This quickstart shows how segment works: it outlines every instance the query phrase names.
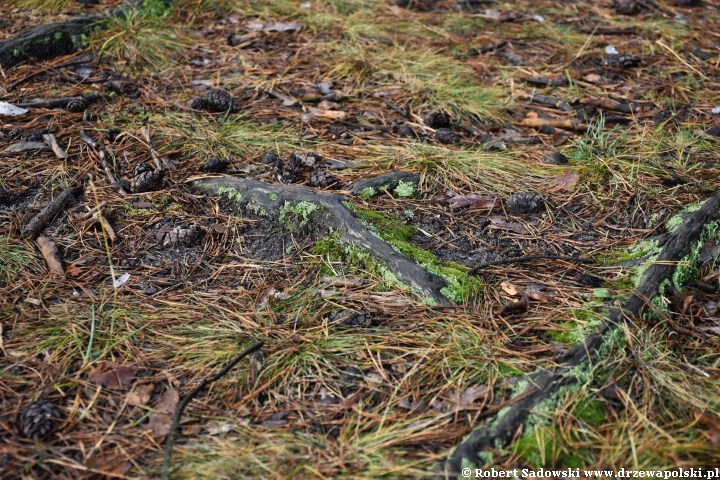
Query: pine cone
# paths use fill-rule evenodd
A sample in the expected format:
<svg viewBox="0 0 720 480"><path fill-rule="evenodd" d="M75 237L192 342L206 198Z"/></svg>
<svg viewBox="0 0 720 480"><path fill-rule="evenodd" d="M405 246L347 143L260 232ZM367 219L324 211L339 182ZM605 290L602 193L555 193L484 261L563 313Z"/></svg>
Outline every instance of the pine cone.
<svg viewBox="0 0 720 480"><path fill-rule="evenodd" d="M435 137L438 142L444 144L452 144L459 143L462 139L454 133L451 129L447 128L438 128L435 133Z"/></svg>
<svg viewBox="0 0 720 480"><path fill-rule="evenodd" d="M134 177L131 183L131 191L134 193L138 193L154 191L160 189L162 185L162 181L164 177L164 171L162 170L153 171L151 167L142 161L134 167Z"/></svg>
<svg viewBox="0 0 720 480"><path fill-rule="evenodd" d="M163 237L163 247L167 248L175 246L192 246L199 239L202 232L201 228L195 224L190 225L185 224L177 226Z"/></svg>
<svg viewBox="0 0 720 480"><path fill-rule="evenodd" d="M58 427L58 422L61 418L61 414L55 405L49 401L44 399L40 399L27 405L21 412L18 419L17 425L23 435L31 439L39 439L53 432Z"/></svg>
<svg viewBox="0 0 720 480"><path fill-rule="evenodd" d="M604 62L608 67L625 68L632 68L637 67L641 64L641 60L633 55L627 54L609 54L605 56Z"/></svg>
<svg viewBox="0 0 720 480"><path fill-rule="evenodd" d="M425 124L434 129L446 128L450 128L451 124L450 117L446 114L442 112L435 112L428 115L424 120Z"/></svg>
<svg viewBox="0 0 720 480"><path fill-rule="evenodd" d="M89 107L89 103L83 98L76 98L69 101L66 107L67 111L75 113L81 113L85 111Z"/></svg>
<svg viewBox="0 0 720 480"><path fill-rule="evenodd" d="M316 169L310 173L307 183L312 187L325 188L332 186L337 184L338 180L335 176L325 170L320 169Z"/></svg>
<svg viewBox="0 0 720 480"><path fill-rule="evenodd" d="M616 0L612 5L617 13L622 15L626 15L630 16L639 14L642 10L641 6L633 0Z"/></svg>
<svg viewBox="0 0 720 480"><path fill-rule="evenodd" d="M398 128L397 133L402 137L407 137L417 139L419 138L418 134L415 131L411 126L407 125L403 125Z"/></svg>
<svg viewBox="0 0 720 480"><path fill-rule="evenodd" d="M523 214L536 213L542 210L545 206L545 200L540 195L532 193L517 193L509 196L505 202L505 206L508 212L514 214Z"/></svg>
<svg viewBox="0 0 720 480"><path fill-rule="evenodd" d="M266 165L277 165L280 160L281 160L277 153L276 153L272 151L268 151L261 156L260 161L262 163Z"/></svg>
<svg viewBox="0 0 720 480"><path fill-rule="evenodd" d="M350 310L333 310L330 314L328 318L329 323L331 324L347 326L369 326L377 323L377 318L366 312L354 312Z"/></svg>
<svg viewBox="0 0 720 480"><path fill-rule="evenodd" d="M203 167L203 171L210 173L218 173L224 171L230 163L228 160L216 158L212 158L211 160L206 163Z"/></svg>
<svg viewBox="0 0 720 480"><path fill-rule="evenodd" d="M206 109L211 111L222 112L230 111L235 112L239 111L239 106L227 91L219 89L211 89L204 98L206 105Z"/></svg>
<svg viewBox="0 0 720 480"><path fill-rule="evenodd" d="M552 152L542 157L541 161L545 164L556 165L567 165L569 162L568 158L563 154L559 152Z"/></svg>
<svg viewBox="0 0 720 480"><path fill-rule="evenodd" d="M317 167L322 160L321 156L313 152L296 152L291 156L291 160L295 165L299 165L300 168L313 169Z"/></svg>
<svg viewBox="0 0 720 480"><path fill-rule="evenodd" d="M207 103L205 99L201 97L195 97L197 98L193 98L190 102L190 107L194 110L206 110L208 107Z"/></svg>

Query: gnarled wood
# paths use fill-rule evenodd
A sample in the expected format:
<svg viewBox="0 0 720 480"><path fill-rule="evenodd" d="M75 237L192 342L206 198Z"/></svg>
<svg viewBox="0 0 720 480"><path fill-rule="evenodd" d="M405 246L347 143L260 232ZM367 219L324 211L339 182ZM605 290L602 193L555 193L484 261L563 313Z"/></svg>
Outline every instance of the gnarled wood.
<svg viewBox="0 0 720 480"><path fill-rule="evenodd" d="M623 307L612 312L603 325L581 343L570 349L561 361L562 366L553 372L538 372L530 377L528 388L518 396L518 400L503 415L475 430L458 446L447 460L438 469L440 478L457 479L463 469L470 465L474 468L480 468L485 464L479 455L485 451L508 446L520 428L524 426L532 409L563 386L577 382L571 370L596 355L598 348L603 344L605 335L613 329L624 317L633 318L641 315L647 301L652 300L656 295L664 293L659 291L665 281L671 279L677 267L677 263L690 253L694 243L700 239L704 228L708 223L720 220L720 192L707 200L699 210L683 215L683 222L677 229L662 236L662 250L653 264L647 268L637 289Z"/></svg>
<svg viewBox="0 0 720 480"><path fill-rule="evenodd" d="M322 207L322 211L313 214L312 221L315 230L323 230L328 234L335 231L339 234L341 242L358 246L366 250L375 258L381 261L400 281L409 286L421 295L430 299L440 305L447 305L451 304L440 291L445 285L443 280L395 250L388 243L374 235L359 220L354 213L343 204L346 198L340 195L320 192L304 186L290 186L270 184L248 179L232 177L220 177L193 181L191 185L207 194L216 195L223 188L232 189L240 196L239 203L244 207L259 208L266 212L272 221L279 221L279 216L272 212L277 212L288 202L293 205L303 202L309 202Z"/></svg>

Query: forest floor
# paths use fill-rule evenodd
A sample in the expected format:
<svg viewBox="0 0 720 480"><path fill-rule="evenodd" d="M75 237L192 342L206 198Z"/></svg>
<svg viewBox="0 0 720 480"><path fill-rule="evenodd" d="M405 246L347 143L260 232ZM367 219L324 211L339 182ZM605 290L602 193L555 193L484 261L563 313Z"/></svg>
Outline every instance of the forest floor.
<svg viewBox="0 0 720 480"><path fill-rule="evenodd" d="M261 353L244 360L191 401L182 418L172 459L173 478L417 478L430 473L472 430L512 403L513 394L533 371L556 368L559 358L593 329L636 288L633 246L664 231L670 217L718 192L720 103L720 13L717 1L686 7L667 0L621 1L419 1L401 5L381 0L180 0L170 7L148 0L129 14L104 21L77 53L41 62L29 61L0 71L0 101L12 104L96 94L78 108L30 108L22 116L0 116L0 466L1 478L157 478L167 435L178 400L254 342L264 341ZM667 307L652 318L625 319L585 379L536 411L533 427L518 432L512 444L487 453L488 467L651 469L720 464L720 338L718 237L713 233L692 258L693 282L659 300ZM313 230L312 209L286 203L277 217L237 207L237 191L214 197L196 190L191 181L221 174L338 193L372 232L443 279L448 307L418 294L368 253ZM118 6L113 0L90 6L69 0L11 0L0 6L0 42L32 27ZM31 219L66 187L85 187L41 232L56 248L62 271L52 275L36 243L20 234ZM52 403L60 414L50 433L33 441L22 434L21 411L39 398ZM355 182L395 170L417 174L385 188L352 189ZM216 112L197 109L213 88L231 93L237 108ZM164 176L145 189L137 182L158 164ZM476 264L510 261L468 273ZM99 205L103 222L86 220ZM294 214L296 223L270 221Z"/></svg>

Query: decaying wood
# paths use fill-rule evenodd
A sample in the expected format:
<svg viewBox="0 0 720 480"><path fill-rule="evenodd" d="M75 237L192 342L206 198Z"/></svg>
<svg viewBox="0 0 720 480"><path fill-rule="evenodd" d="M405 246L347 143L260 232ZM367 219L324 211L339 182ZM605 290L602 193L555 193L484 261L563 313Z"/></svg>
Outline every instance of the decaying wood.
<svg viewBox="0 0 720 480"><path fill-rule="evenodd" d="M580 104L593 106L609 110L617 111L623 113L630 114L635 112L638 108L633 104L624 103L608 98L595 99L593 98L583 98L579 100Z"/></svg>
<svg viewBox="0 0 720 480"><path fill-rule="evenodd" d="M106 212L102 209L98 210L96 209L83 223L83 229L86 230L91 228L99 223L108 237L110 243L115 244L117 237L117 235L112 227L108 221L107 222L106 216L109 216L111 212Z"/></svg>
<svg viewBox="0 0 720 480"><path fill-rule="evenodd" d="M93 139L82 130L80 130L80 139L89 146L97 150L98 150L98 156L106 174L111 184L115 186L122 195L126 195L129 193L118 180L114 174L107 160L107 152L103 145Z"/></svg>
<svg viewBox="0 0 720 480"><path fill-rule="evenodd" d="M659 291L662 284L673 276L680 260L689 254L694 244L699 240L706 225L715 221L720 221L720 192L707 200L699 210L683 215L683 222L676 230L663 236L659 244L662 249L656 260L647 269L633 295L622 308L613 311L602 326L586 338L584 342L570 349L559 362L561 366L553 372L540 371L529 378L529 387L519 395L519 400L494 421L490 420L483 426L473 431L438 469L438 478L458 479L462 468L481 468L485 463L479 455L488 450L507 447L523 427L533 408L563 387L578 382L570 370L595 357L607 334L626 318L634 318L640 316L646 306L656 295L666 293Z"/></svg>
<svg viewBox="0 0 720 480"><path fill-rule="evenodd" d="M59 253L56 245L50 238L43 236L39 236L36 241L42 256L45 261L52 276L57 277L64 277L64 271L59 257Z"/></svg>
<svg viewBox="0 0 720 480"><path fill-rule="evenodd" d="M49 223L65 206L82 193L82 187L70 187L63 191L34 217L30 220L24 229L21 236L24 238L35 239Z"/></svg>
<svg viewBox="0 0 720 480"><path fill-rule="evenodd" d="M141 132L146 144L150 151L152 158L157 170L174 170L176 169L174 165L170 160L165 157L161 157L158 153L154 148L151 141L148 127L142 127Z"/></svg>
<svg viewBox="0 0 720 480"><path fill-rule="evenodd" d="M66 108L69 103L74 100L84 100L89 103L97 101L101 96L97 94L90 94L84 96L66 97L22 103L18 103L16 106L23 108L46 108L50 109L55 108Z"/></svg>
<svg viewBox="0 0 720 480"><path fill-rule="evenodd" d="M353 212L344 205L346 198L340 195L320 192L308 187L270 184L248 179L232 177L220 177L192 181L191 185L207 194L216 195L220 189L233 189L239 197L241 206L261 209L268 213L275 222L280 220L272 215L288 202L293 206L301 202L309 202L320 207L322 211L312 218L313 228L320 234L327 235L333 232L338 232L342 243L358 246L383 263L398 279L424 297L431 299L439 305L452 305L440 291L446 286L442 278L429 272L415 262L393 249L391 245L371 233L366 226L362 224Z"/></svg>

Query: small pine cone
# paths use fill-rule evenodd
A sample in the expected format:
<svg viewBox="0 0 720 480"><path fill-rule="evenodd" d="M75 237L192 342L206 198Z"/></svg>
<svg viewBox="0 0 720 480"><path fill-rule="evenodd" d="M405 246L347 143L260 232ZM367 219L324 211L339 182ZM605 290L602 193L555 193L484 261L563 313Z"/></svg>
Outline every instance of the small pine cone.
<svg viewBox="0 0 720 480"><path fill-rule="evenodd" d="M313 152L296 152L291 156L291 160L293 164L298 165L302 168L313 169L317 167L322 160L321 156Z"/></svg>
<svg viewBox="0 0 720 480"><path fill-rule="evenodd" d="M631 16L639 14L642 10L641 6L633 0L618 0L614 2L613 6L615 10L618 14Z"/></svg>
<svg viewBox="0 0 720 480"><path fill-rule="evenodd" d="M202 231L198 225L194 224L190 225L184 224L175 227L175 228L164 236L163 241L163 247L186 246L191 246L197 242L201 235Z"/></svg>
<svg viewBox="0 0 720 480"><path fill-rule="evenodd" d="M211 111L222 112L230 111L235 112L239 111L239 106L227 91L219 89L211 89L204 98L206 105L206 109Z"/></svg>
<svg viewBox="0 0 720 480"><path fill-rule="evenodd" d="M604 63L608 66L618 68L632 68L637 67L641 64L641 60L633 55L627 54L609 54L604 58Z"/></svg>
<svg viewBox="0 0 720 480"><path fill-rule="evenodd" d="M335 176L325 170L320 169L316 169L310 173L307 183L312 187L325 188L332 186L337 184L338 180Z"/></svg>
<svg viewBox="0 0 720 480"><path fill-rule="evenodd" d="M261 156L260 161L262 163L266 165L277 165L280 161L281 160L277 153L276 153L272 151L268 151Z"/></svg>
<svg viewBox="0 0 720 480"><path fill-rule="evenodd" d="M218 173L224 171L230 163L228 160L216 158L213 158L209 161L202 167L203 171L210 173Z"/></svg>
<svg viewBox="0 0 720 480"><path fill-rule="evenodd" d="M193 98L190 102L190 107L194 110L204 110L208 108L208 107L207 103L205 99L201 97L195 97L197 98Z"/></svg>
<svg viewBox="0 0 720 480"><path fill-rule="evenodd" d="M158 190L161 188L164 175L164 171L162 170L153 171L151 167L142 161L134 169L134 177L131 183L131 191L134 193L148 192Z"/></svg>
<svg viewBox="0 0 720 480"><path fill-rule="evenodd" d="M444 144L455 144L461 141L460 137L455 134L451 129L447 128L438 128L435 133L435 137L438 142Z"/></svg>
<svg viewBox="0 0 720 480"><path fill-rule="evenodd" d="M26 437L32 439L39 439L53 432L57 428L61 415L59 411L55 405L49 401L44 399L40 399L26 406L20 413L17 424L22 434Z"/></svg>
<svg viewBox="0 0 720 480"><path fill-rule="evenodd" d="M275 175L278 181L285 184L293 184L297 179L297 175L287 170L280 169L276 169Z"/></svg>
<svg viewBox="0 0 720 480"><path fill-rule="evenodd" d="M85 111L89 106L88 101L83 98L76 98L69 101L66 107L67 111L75 113L81 113Z"/></svg>
<svg viewBox="0 0 720 480"><path fill-rule="evenodd" d="M536 213L545 208L545 200L540 195L532 193L517 193L509 196L505 202L505 206L508 212L512 214L523 214Z"/></svg>
<svg viewBox="0 0 720 480"><path fill-rule="evenodd" d="M397 132L401 137L405 137L417 139L419 138L417 133L411 126L407 125L403 125L398 128Z"/></svg>
<svg viewBox="0 0 720 480"><path fill-rule="evenodd" d="M328 320L330 324L348 326L352 327L355 326L369 326L377 323L377 318L366 312L355 312L348 310L333 310L329 315Z"/></svg>
<svg viewBox="0 0 720 480"><path fill-rule="evenodd" d="M450 118L447 114L440 112L435 112L428 115L424 120L425 124L434 129L446 128L450 128L451 124Z"/></svg>

